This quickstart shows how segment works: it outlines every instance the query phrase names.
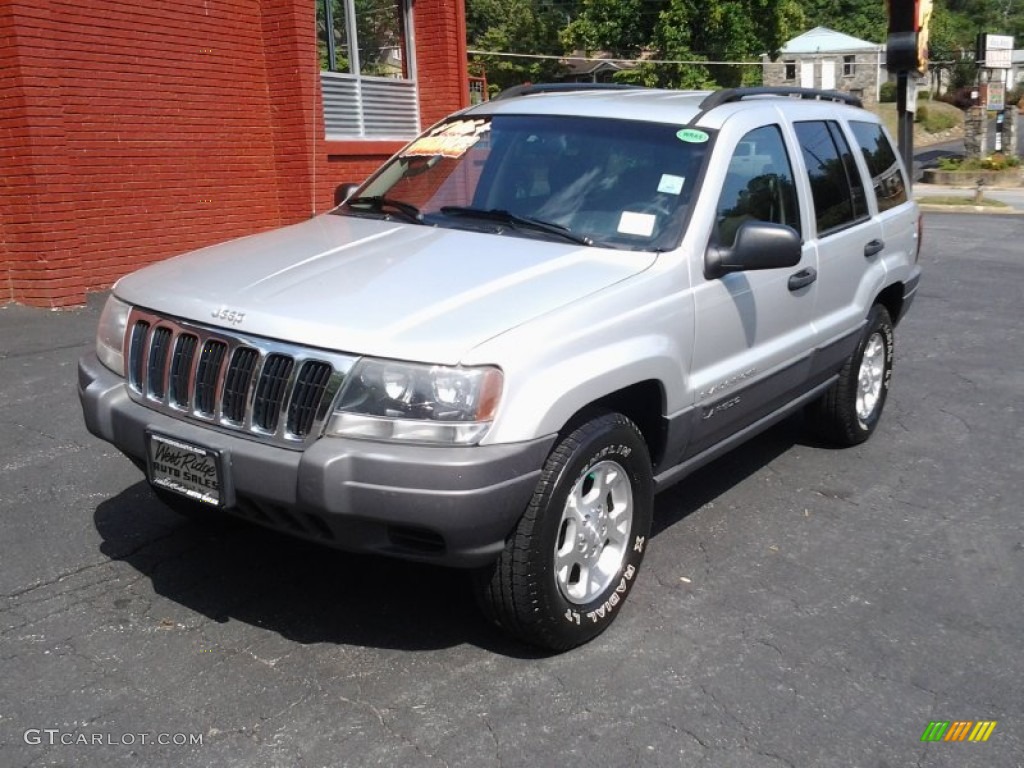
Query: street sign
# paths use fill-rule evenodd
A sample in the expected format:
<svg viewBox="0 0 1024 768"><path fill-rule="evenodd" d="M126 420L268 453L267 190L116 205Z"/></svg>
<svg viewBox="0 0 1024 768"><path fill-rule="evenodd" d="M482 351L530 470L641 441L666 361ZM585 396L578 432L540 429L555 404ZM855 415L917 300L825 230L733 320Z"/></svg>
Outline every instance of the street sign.
<svg viewBox="0 0 1024 768"><path fill-rule="evenodd" d="M983 85L984 99L985 105L987 110L991 110L1002 111L1005 107L1005 83L996 81Z"/></svg>
<svg viewBox="0 0 1024 768"><path fill-rule="evenodd" d="M978 35L977 58L983 67L989 69L1011 69L1014 40L1013 36L983 33Z"/></svg>

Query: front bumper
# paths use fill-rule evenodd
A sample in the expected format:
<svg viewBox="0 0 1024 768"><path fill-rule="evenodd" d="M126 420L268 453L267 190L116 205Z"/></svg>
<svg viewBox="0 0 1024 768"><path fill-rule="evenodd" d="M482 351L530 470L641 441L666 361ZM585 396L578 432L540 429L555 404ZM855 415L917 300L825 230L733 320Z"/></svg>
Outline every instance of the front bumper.
<svg viewBox="0 0 1024 768"><path fill-rule="evenodd" d="M459 567L477 567L493 561L530 500L555 436L514 444L462 447L422 446L342 438L322 438L303 451L285 449L187 422L151 410L129 399L125 383L90 354L79 360L78 387L87 429L95 435L111 443L142 467L146 461L146 431L151 431L221 452L225 484L233 490L227 512L283 531L349 551L370 552Z"/></svg>

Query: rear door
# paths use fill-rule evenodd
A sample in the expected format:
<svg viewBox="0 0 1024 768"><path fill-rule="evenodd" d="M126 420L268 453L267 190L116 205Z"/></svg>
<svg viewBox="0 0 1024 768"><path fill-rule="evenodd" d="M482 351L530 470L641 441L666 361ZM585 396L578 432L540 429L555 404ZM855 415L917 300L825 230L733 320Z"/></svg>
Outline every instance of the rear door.
<svg viewBox="0 0 1024 768"><path fill-rule="evenodd" d="M880 256L886 268L886 280L890 283L895 279L906 279L908 266L914 264L917 258L918 238L918 213L909 195L904 170L898 158L891 139L880 124L875 122L850 120L848 124L855 147L859 147L859 152L867 176L871 181L875 208L874 213L881 228L881 237L885 246Z"/></svg>
<svg viewBox="0 0 1024 768"><path fill-rule="evenodd" d="M866 317L868 306L884 284L885 268L880 257L885 245L881 226L870 210L864 182L847 137L838 121L822 119L795 122L793 126L803 159L813 208L813 229L807 241L817 250L818 286L813 322L816 344L822 351L815 356L814 376L829 368L850 353Z"/></svg>

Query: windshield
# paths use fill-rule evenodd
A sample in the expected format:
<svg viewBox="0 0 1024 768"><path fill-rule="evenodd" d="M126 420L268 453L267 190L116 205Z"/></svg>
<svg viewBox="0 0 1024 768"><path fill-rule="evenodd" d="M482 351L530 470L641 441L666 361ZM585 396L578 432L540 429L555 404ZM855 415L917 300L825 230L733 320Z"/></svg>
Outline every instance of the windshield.
<svg viewBox="0 0 1024 768"><path fill-rule="evenodd" d="M669 250L679 243L692 195L710 143L702 132L702 141L681 138L680 126L603 118L525 115L455 117L431 129L387 164L335 213L346 215L381 216L423 224L530 237L569 240L583 244L637 250Z"/></svg>

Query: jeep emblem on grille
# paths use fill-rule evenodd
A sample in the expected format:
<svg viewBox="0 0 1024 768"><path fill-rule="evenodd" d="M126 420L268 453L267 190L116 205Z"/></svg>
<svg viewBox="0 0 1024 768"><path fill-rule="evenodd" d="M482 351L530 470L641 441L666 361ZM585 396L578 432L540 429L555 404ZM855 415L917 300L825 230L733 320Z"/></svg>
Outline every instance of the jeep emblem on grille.
<svg viewBox="0 0 1024 768"><path fill-rule="evenodd" d="M211 314L212 318L225 321L233 326L241 324L245 317L245 313L223 307L222 306L219 310L214 310Z"/></svg>

